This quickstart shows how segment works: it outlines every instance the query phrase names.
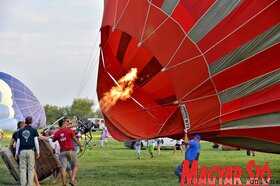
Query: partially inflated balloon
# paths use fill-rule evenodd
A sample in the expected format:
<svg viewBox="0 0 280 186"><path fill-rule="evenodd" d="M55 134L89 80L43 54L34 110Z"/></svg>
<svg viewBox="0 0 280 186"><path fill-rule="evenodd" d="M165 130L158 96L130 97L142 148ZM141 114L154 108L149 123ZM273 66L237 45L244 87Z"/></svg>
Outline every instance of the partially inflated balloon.
<svg viewBox="0 0 280 186"><path fill-rule="evenodd" d="M131 98L117 101L110 109L103 111L110 134L118 140L123 141L130 139L151 138L162 136L181 138L185 128L189 128L189 134L200 134L204 140L267 152L280 153L280 62L279 58L280 44L280 0L266 0L262 1L250 0L239 1L239 0L224 1L204 0L124 0L114 1L104 0L104 15L101 30L101 52L97 91L100 99L123 76L132 68L137 68L137 77Z"/></svg>
<svg viewBox="0 0 280 186"><path fill-rule="evenodd" d="M31 116L33 119L33 123L32 127L37 128L41 128L45 126L46 122L46 118L44 109L37 98L33 94L25 85L15 78L5 73L0 72L0 128L5 130L16 129L18 121L24 121L26 116Z"/></svg>

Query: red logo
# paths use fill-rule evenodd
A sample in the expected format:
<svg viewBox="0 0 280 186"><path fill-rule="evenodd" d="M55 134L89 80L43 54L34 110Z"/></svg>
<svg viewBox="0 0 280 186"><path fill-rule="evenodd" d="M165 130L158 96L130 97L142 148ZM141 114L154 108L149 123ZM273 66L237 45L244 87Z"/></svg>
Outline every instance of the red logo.
<svg viewBox="0 0 280 186"><path fill-rule="evenodd" d="M180 185L183 186L185 185L190 186L190 185L195 186L207 185L214 186L218 185L221 186L228 185L226 186L243 185L241 178L242 176L242 168L239 166L216 166L210 167L202 166L200 171L199 178L198 175L198 163L195 159L192 163L191 169L189 166L189 163L186 159L183 164L183 169L181 183ZM258 186L262 185L265 186L269 184L271 176L271 174L268 161L262 166L255 166L255 160L250 160L247 164L246 169L249 177L246 181L245 186Z"/></svg>

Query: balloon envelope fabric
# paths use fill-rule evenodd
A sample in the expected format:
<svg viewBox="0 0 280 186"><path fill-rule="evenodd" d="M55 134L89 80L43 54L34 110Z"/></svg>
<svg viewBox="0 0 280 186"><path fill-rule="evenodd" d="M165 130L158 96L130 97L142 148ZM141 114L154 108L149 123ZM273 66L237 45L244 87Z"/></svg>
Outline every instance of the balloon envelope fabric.
<svg viewBox="0 0 280 186"><path fill-rule="evenodd" d="M280 153L280 61L279 57L280 45L280 0L255 1L249 0L240 1L236 0L229 1L199 0L122 0L116 1L104 0L104 14L101 29L101 50L97 91L99 99L123 76L132 68L137 68L138 74L132 97L126 100L119 100L110 110L102 110L110 133L115 138L120 141L168 136L174 138L182 138L184 134L184 129L189 127L189 135L200 134L204 140L249 149L274 153Z"/></svg>
<svg viewBox="0 0 280 186"><path fill-rule="evenodd" d="M24 121L26 116L30 116L33 118L33 122L32 127L35 128L41 128L45 126L46 122L46 117L44 109L37 98L34 95L25 85L15 78L5 73L0 72L0 128L4 130L9 130L17 128L17 121Z"/></svg>

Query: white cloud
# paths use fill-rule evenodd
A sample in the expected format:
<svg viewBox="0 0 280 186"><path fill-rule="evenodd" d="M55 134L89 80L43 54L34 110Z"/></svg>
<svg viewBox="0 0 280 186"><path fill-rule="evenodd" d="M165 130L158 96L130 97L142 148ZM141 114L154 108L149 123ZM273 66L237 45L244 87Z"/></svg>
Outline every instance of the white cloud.
<svg viewBox="0 0 280 186"><path fill-rule="evenodd" d="M28 86L44 104L70 105L75 96L91 53L95 39L98 35L102 17L103 5L103 1L91 0L78 1L74 0L66 0L58 1L54 0L48 1L41 1L29 0L19 1L0 1L0 12L4 9L0 15L0 19L3 20L0 24L0 56L1 60L0 71L8 73L16 77ZM95 67L95 71L88 83L82 96L91 98L94 97L96 84L94 76L97 72ZM98 46L95 52L97 52Z"/></svg>

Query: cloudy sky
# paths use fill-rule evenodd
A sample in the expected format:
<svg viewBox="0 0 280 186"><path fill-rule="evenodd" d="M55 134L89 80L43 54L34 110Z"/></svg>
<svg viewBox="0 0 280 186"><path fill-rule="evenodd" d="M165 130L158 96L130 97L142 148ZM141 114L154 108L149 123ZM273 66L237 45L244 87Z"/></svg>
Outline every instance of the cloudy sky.
<svg viewBox="0 0 280 186"><path fill-rule="evenodd" d="M43 104L51 104L61 106L71 105L73 99L77 97L86 97L96 100L96 78L98 66L96 62L98 58L99 31L101 23L103 10L103 0L50 0L46 1L40 0L0 0L0 71L7 73L17 78L28 87Z"/></svg>

